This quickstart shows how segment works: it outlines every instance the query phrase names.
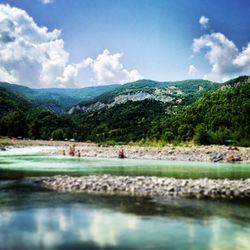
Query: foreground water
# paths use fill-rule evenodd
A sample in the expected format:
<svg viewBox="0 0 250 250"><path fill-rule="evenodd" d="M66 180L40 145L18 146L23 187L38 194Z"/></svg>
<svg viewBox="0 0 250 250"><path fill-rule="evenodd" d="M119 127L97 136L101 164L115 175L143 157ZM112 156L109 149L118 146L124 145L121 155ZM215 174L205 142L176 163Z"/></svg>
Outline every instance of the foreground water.
<svg viewBox="0 0 250 250"><path fill-rule="evenodd" d="M84 175L99 174L126 175L165 176L179 178L200 178L204 177L213 178L227 178L231 179L250 178L250 164L232 163L189 162L154 160L112 159L83 158L79 159L66 156L61 156L42 154L40 152L44 147L35 147L31 148L26 148L16 149L4 152L0 152L0 174L1 178L17 178L27 176L46 176L58 174L64 174L76 176Z"/></svg>
<svg viewBox="0 0 250 250"><path fill-rule="evenodd" d="M106 159L79 159L66 157L41 155L34 149L25 152L21 150L0 153L0 250L13 249L121 249L171 249L238 250L249 249L250 241L250 216L249 199L229 200L204 200L177 198L154 199L119 196L108 196L54 192L35 187L23 181L20 177L38 175L67 174L76 175L95 174L154 175L162 176L189 177L193 178L207 176L215 178L250 178L250 169L249 165L154 161Z"/></svg>
<svg viewBox="0 0 250 250"><path fill-rule="evenodd" d="M249 202L244 200L234 201L214 201L183 199L164 199L158 200L139 198L108 196L98 196L83 194L72 194L51 192L33 188L18 181L6 181L0 181L0 249L111 249L199 249L238 250L249 249L250 241L250 223Z"/></svg>

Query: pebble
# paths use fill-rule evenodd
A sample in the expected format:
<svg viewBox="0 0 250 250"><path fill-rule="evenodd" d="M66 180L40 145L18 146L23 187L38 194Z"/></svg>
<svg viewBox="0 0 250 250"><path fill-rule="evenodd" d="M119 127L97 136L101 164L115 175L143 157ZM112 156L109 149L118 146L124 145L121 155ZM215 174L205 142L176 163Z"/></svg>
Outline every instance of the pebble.
<svg viewBox="0 0 250 250"><path fill-rule="evenodd" d="M229 198L244 197L250 198L250 179L240 180L216 179L209 179L205 178L201 179L178 179L172 178L137 176L139 177L125 176L114 176L110 175L96 176L97 175L77 177L65 176L59 176L36 178L28 179L36 185L49 189L58 191L85 192L91 193L110 194L124 195L149 197L166 196L193 197L200 198L204 197L209 198Z"/></svg>

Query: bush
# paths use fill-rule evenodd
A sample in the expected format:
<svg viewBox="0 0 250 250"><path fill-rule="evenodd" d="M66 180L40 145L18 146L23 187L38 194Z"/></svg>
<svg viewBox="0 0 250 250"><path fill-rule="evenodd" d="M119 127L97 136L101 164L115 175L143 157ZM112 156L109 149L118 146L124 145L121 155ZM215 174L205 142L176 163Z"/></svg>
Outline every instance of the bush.
<svg viewBox="0 0 250 250"><path fill-rule="evenodd" d="M14 111L16 112L12 112L2 118L0 122L0 126L1 134L6 135L10 137L12 136L16 137L20 136L22 137L26 137L27 135L28 130L25 118L25 114L24 113L19 111Z"/></svg>
<svg viewBox="0 0 250 250"><path fill-rule="evenodd" d="M195 143L201 145L206 145L210 144L209 140L209 136L207 132L207 130L205 124L199 124L195 129L195 133L193 138L194 142Z"/></svg>
<svg viewBox="0 0 250 250"><path fill-rule="evenodd" d="M166 131L163 136L163 140L170 143L170 142L174 140L174 134L170 131Z"/></svg>
<svg viewBox="0 0 250 250"><path fill-rule="evenodd" d="M60 128L55 130L51 133L51 138L55 139L56 140L64 140L65 136L66 138L64 130Z"/></svg>

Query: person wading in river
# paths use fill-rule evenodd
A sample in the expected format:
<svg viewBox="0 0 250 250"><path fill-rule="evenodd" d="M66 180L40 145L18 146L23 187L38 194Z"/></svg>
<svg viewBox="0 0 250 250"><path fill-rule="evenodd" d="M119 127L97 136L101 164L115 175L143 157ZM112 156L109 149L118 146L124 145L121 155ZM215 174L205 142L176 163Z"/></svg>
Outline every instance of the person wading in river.
<svg viewBox="0 0 250 250"><path fill-rule="evenodd" d="M124 151L124 150L125 149L121 148L118 153L118 157L121 159L122 159L126 157Z"/></svg>

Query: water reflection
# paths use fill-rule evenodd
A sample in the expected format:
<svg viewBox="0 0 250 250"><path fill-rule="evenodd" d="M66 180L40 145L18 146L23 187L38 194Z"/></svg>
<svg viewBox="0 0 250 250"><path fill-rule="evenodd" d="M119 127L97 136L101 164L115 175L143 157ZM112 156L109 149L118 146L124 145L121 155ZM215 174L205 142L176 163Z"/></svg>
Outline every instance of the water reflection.
<svg viewBox="0 0 250 250"><path fill-rule="evenodd" d="M83 194L63 194L35 189L17 182L5 182L0 188L0 249L217 249L247 249L250 244L250 218L248 200L243 200L236 203L231 201L215 201L180 199L152 199L87 195Z"/></svg>

